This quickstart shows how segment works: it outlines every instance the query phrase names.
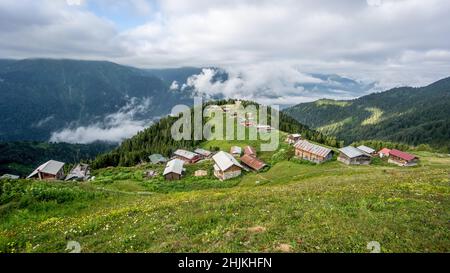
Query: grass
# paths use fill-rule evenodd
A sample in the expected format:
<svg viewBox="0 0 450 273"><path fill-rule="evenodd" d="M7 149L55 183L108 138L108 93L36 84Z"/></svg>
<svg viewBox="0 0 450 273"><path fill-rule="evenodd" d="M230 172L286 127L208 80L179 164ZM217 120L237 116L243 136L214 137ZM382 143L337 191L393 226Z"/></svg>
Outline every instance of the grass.
<svg viewBox="0 0 450 273"><path fill-rule="evenodd" d="M381 120L382 115L383 117L383 112L380 108L372 107L370 108L366 108L365 110L371 113L371 116L365 120L361 123L362 126L369 125L373 125L379 123Z"/></svg>
<svg viewBox="0 0 450 273"><path fill-rule="evenodd" d="M30 197L27 189L15 197L16 206L10 207L3 205L0 224L0 252L64 252L68 241L73 240L80 242L83 252L279 252L279 244L288 244L294 252L367 252L366 246L369 241L380 241L382 252L449 252L450 240L449 232L450 198L449 177L450 156L421 152L421 165L413 168L403 168L379 162L371 166L347 166L335 161L315 165L283 160L276 163L267 171L262 173L251 173L231 181L219 182L210 176L202 178L189 177L181 181L164 181L158 178L147 180L142 177L142 171L151 168L161 171L162 166L143 165L131 168L112 168L98 171L96 181L84 184L61 183L23 182L23 189L37 184L40 190ZM200 165L188 166L187 172L191 173L198 169L209 169L211 162L204 162ZM72 192L76 198L60 198L59 192ZM142 196L141 192L153 193Z"/></svg>

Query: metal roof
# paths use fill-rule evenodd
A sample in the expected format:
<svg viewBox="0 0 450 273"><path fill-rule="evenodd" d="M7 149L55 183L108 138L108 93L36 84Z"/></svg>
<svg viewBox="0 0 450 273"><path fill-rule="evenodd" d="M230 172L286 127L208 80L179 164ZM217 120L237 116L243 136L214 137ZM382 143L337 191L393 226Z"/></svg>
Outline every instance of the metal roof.
<svg viewBox="0 0 450 273"><path fill-rule="evenodd" d="M9 179L16 180L20 178L20 176L16 175L9 174L5 174L1 176L0 175L0 179Z"/></svg>
<svg viewBox="0 0 450 273"><path fill-rule="evenodd" d="M166 175L170 173L174 173L179 174L181 175L183 171L184 161L183 161L179 159L173 159L167 163L166 167L163 173L163 175Z"/></svg>
<svg viewBox="0 0 450 273"><path fill-rule="evenodd" d="M242 148L237 146L233 146L232 148L231 146L230 153L233 154L241 154L242 152Z"/></svg>
<svg viewBox="0 0 450 273"><path fill-rule="evenodd" d="M214 160L216 164L215 164L219 170L224 171L228 169L234 165L239 167L242 168L244 167L230 154L222 151L221 151L219 152L213 156L213 160Z"/></svg>
<svg viewBox="0 0 450 273"><path fill-rule="evenodd" d="M256 149L250 146L246 146L244 149L244 154L249 155L256 155L257 151L256 153Z"/></svg>
<svg viewBox="0 0 450 273"><path fill-rule="evenodd" d="M255 157L254 157L247 154L241 157L241 162L253 169L257 171L258 171L265 167L266 165L264 162Z"/></svg>
<svg viewBox="0 0 450 273"><path fill-rule="evenodd" d="M376 151L375 150L367 146L363 145L359 146L356 148L368 154L372 154Z"/></svg>
<svg viewBox="0 0 450 273"><path fill-rule="evenodd" d="M197 155L198 154L185 150L179 149L174 152L174 155L186 158L190 160L196 157Z"/></svg>
<svg viewBox="0 0 450 273"><path fill-rule="evenodd" d="M330 149L319 145L313 144L305 140L298 140L294 145L295 148L323 157L326 157L332 150Z"/></svg>
<svg viewBox="0 0 450 273"><path fill-rule="evenodd" d="M164 163L167 162L167 158L166 158L160 154L153 154L149 156L150 161L154 164L160 163Z"/></svg>
<svg viewBox="0 0 450 273"><path fill-rule="evenodd" d="M203 156L206 156L207 157L211 155L212 153L209 151L204 149L198 148L194 151L194 152Z"/></svg>
<svg viewBox="0 0 450 273"><path fill-rule="evenodd" d="M388 156L391 150L387 148L384 148L382 149L377 153L387 154Z"/></svg>
<svg viewBox="0 0 450 273"><path fill-rule="evenodd" d="M75 178L76 179L88 179L90 175L90 168L88 164L84 164L83 163L79 164L72 169L65 179L67 181Z"/></svg>
<svg viewBox="0 0 450 273"><path fill-rule="evenodd" d="M288 137L297 138L301 137L301 134L289 134Z"/></svg>
<svg viewBox="0 0 450 273"><path fill-rule="evenodd" d="M418 158L417 156L404 152L394 149L392 149L389 154L393 156L401 158L407 161L409 161Z"/></svg>
<svg viewBox="0 0 450 273"><path fill-rule="evenodd" d="M34 176L40 172L48 174L55 175L62 169L65 164L65 163L57 161L51 160L41 165L30 174L27 178L30 178Z"/></svg>
<svg viewBox="0 0 450 273"><path fill-rule="evenodd" d="M349 146L339 149L340 152L346 155L346 156L350 158L354 158L365 155L365 153L358 149L352 146Z"/></svg>

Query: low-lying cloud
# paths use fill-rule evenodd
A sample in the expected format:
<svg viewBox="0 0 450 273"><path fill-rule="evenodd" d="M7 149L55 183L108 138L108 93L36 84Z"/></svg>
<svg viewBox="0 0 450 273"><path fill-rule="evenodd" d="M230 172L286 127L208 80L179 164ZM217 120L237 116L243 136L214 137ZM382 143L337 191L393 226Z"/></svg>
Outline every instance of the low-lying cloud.
<svg viewBox="0 0 450 273"><path fill-rule="evenodd" d="M222 96L228 98L237 98L256 101L265 104L293 105L298 103L307 102L323 98L340 99L349 99L361 96L377 90L377 85L373 82L369 82L359 81L335 75L315 74L301 72L299 68L292 65L269 63L270 64L247 66L224 70L212 68L204 68L200 74L191 76L182 87L183 90L189 89L202 94L208 97L213 97ZM219 77L225 73L226 77Z"/></svg>
<svg viewBox="0 0 450 273"><path fill-rule="evenodd" d="M100 141L118 143L144 129L152 123L152 119L145 118L145 114L151 102L148 98L140 100L133 98L117 112L107 115L101 122L97 122L86 126L72 127L66 128L60 131L53 132L49 142L60 142L84 144Z"/></svg>

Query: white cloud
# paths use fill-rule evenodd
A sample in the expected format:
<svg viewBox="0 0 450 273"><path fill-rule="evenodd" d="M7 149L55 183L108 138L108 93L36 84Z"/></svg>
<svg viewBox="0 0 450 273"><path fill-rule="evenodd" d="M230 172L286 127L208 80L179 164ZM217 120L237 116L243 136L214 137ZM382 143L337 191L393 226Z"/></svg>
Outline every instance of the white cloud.
<svg viewBox="0 0 450 273"><path fill-rule="evenodd" d="M177 81L173 81L169 89L172 90L178 90L180 87L178 82Z"/></svg>
<svg viewBox="0 0 450 273"><path fill-rule="evenodd" d="M147 22L132 28L122 29L120 20L113 22L88 10L88 5L77 5L68 6L66 1L2 0L0 4L0 57L62 57L92 59L106 59L126 64L143 67L211 66L239 70L243 67L264 65L270 63L288 73L292 66L299 67L298 71L342 74L380 82L383 87L393 87L404 83L422 85L449 75L450 65L446 57L440 59L437 55L450 51L450 38L445 34L450 32L450 2L446 0L370 0L362 1L306 0L257 1L249 0L212 1L208 0L161 0L154 4L150 1L139 0L115 1L97 0L98 6L105 9L116 9L119 13L131 15L127 10L141 11ZM273 83L269 86L278 87L280 83ZM76 4L80 0L69 0Z"/></svg>
<svg viewBox="0 0 450 273"><path fill-rule="evenodd" d="M97 141L120 142L132 136L148 127L152 122L151 120L139 117L141 113L144 114L151 105L151 101L148 99L144 99L140 102L137 98L132 98L129 103L117 112L106 116L102 122L98 122L85 126L80 126L75 128L71 127L52 133L50 140L50 142L61 142L87 144Z"/></svg>
<svg viewBox="0 0 450 273"><path fill-rule="evenodd" d="M237 98L255 101L266 104L277 104L290 105L302 102L310 101L322 98L349 99L372 91L374 87L372 83L354 82L354 86L350 86L341 82L334 80L330 77L326 79L308 74L300 72L299 68L293 65L273 63L266 63L264 64L244 66L230 68L226 70L227 75L227 79L219 81L215 80L217 76L225 71L208 68L202 70L202 73L193 76L189 78L183 88L190 88L211 97L212 96L222 95L229 98Z"/></svg>
<svg viewBox="0 0 450 273"><path fill-rule="evenodd" d="M83 4L83 0L66 0L67 4L71 6L79 6Z"/></svg>

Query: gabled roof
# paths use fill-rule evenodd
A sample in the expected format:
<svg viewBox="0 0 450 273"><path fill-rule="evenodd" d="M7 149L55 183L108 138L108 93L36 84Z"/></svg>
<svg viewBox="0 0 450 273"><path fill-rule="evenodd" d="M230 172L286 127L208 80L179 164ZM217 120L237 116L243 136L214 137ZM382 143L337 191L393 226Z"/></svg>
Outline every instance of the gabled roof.
<svg viewBox="0 0 450 273"><path fill-rule="evenodd" d="M197 154L186 150L180 149L179 149L174 152L174 155L189 159L190 160L196 157L197 156L198 156Z"/></svg>
<svg viewBox="0 0 450 273"><path fill-rule="evenodd" d="M256 155L257 153L256 149L250 146L246 146L244 149L244 154L247 155Z"/></svg>
<svg viewBox="0 0 450 273"><path fill-rule="evenodd" d="M232 146L230 150L230 153L233 154L241 154L242 152L242 148L237 146Z"/></svg>
<svg viewBox="0 0 450 273"><path fill-rule="evenodd" d="M289 134L288 137L297 138L301 137L301 134Z"/></svg>
<svg viewBox="0 0 450 273"><path fill-rule="evenodd" d="M241 162L253 169L257 171L258 171L265 167L266 165L264 162L255 157L254 157L247 154L241 157Z"/></svg>
<svg viewBox="0 0 450 273"><path fill-rule="evenodd" d="M88 179L90 175L90 168L88 164L84 164L83 163L79 164L72 169L65 179L67 181L75 178L76 179Z"/></svg>
<svg viewBox="0 0 450 273"><path fill-rule="evenodd" d="M209 151L204 149L198 148L194 151L194 152L200 155L207 157L211 155L212 153Z"/></svg>
<svg viewBox="0 0 450 273"><path fill-rule="evenodd" d="M417 159L418 157L414 155L404 152L394 149L392 149L389 154L393 156L398 157L407 161L414 160L412 159Z"/></svg>
<svg viewBox="0 0 450 273"><path fill-rule="evenodd" d="M164 163L167 162L167 158L166 158L160 154L153 154L149 156L150 161L154 164L160 163Z"/></svg>
<svg viewBox="0 0 450 273"><path fill-rule="evenodd" d="M222 151L219 152L213 156L213 160L214 160L216 164L215 169L218 170L225 171L234 165L239 167L242 168L244 167L230 154Z"/></svg>
<svg viewBox="0 0 450 273"><path fill-rule="evenodd" d="M387 148L384 148L382 149L377 153L389 154L391 150Z"/></svg>
<svg viewBox="0 0 450 273"><path fill-rule="evenodd" d="M365 153L358 149L352 146L349 146L339 149L340 152L344 154L348 157L351 158L355 158L357 157L366 155Z"/></svg>
<svg viewBox="0 0 450 273"><path fill-rule="evenodd" d="M183 171L184 161L183 161L179 159L173 159L167 163L166 167L163 173L164 176L170 173L174 173L179 174L181 175Z"/></svg>
<svg viewBox="0 0 450 273"><path fill-rule="evenodd" d="M57 161L51 160L43 164L33 171L27 178L30 178L34 176L40 172L52 175L56 175L63 167L65 164L65 163Z"/></svg>
<svg viewBox="0 0 450 273"><path fill-rule="evenodd" d="M16 180L20 178L20 176L16 175L9 174L5 174L1 176L0 175L0 179L7 179Z"/></svg>
<svg viewBox="0 0 450 273"><path fill-rule="evenodd" d="M375 152L375 150L367 146L363 145L359 146L356 148L368 154L371 154Z"/></svg>
<svg viewBox="0 0 450 273"><path fill-rule="evenodd" d="M318 155L322 157L326 157L332 150L330 149L319 145L313 144L305 140L298 140L294 145L295 148L303 150L313 154Z"/></svg>

